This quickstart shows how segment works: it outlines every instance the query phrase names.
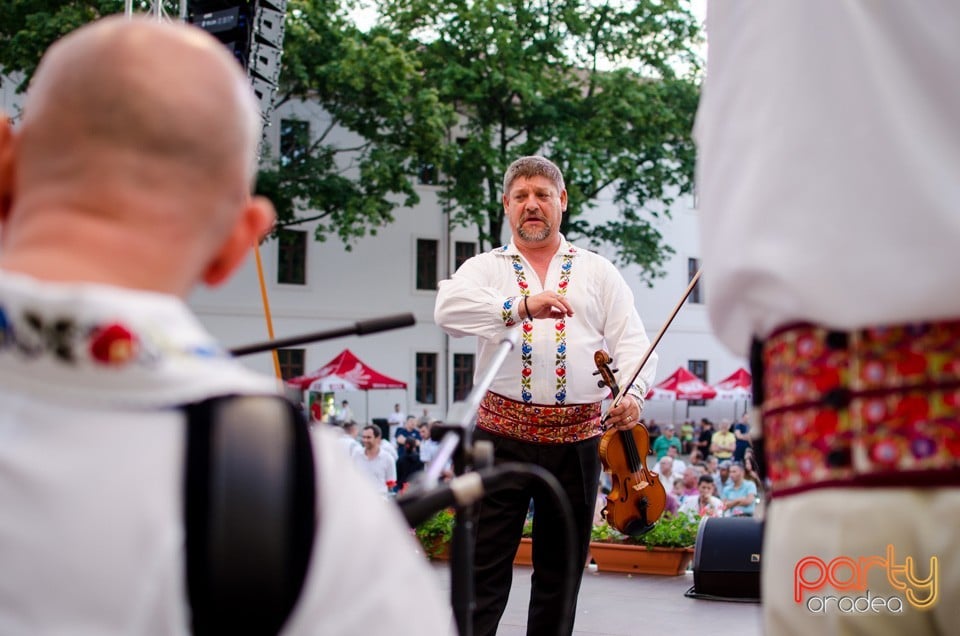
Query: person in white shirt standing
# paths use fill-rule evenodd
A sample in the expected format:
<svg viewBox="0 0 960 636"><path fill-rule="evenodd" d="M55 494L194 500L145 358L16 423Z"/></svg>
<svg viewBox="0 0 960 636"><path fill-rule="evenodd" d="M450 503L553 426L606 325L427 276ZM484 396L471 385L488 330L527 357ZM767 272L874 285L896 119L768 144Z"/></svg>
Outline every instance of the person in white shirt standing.
<svg viewBox="0 0 960 636"><path fill-rule="evenodd" d="M750 430L762 428L771 498L766 514L762 589L766 634L952 634L960 618L960 410L960 296L957 292L960 236L960 4L938 0L721 0L708 6L707 29L709 45L706 78L696 123L697 172L706 301L715 332L735 354L749 355L762 392L753 394L763 417Z"/></svg>
<svg viewBox="0 0 960 636"><path fill-rule="evenodd" d="M369 476L371 482L379 493L386 495L395 486L397 477L396 466L396 458L391 456L381 448L381 432L378 426L368 425L362 429L361 440L363 451L354 455L356 461L362 472Z"/></svg>
<svg viewBox="0 0 960 636"><path fill-rule="evenodd" d="M650 345L629 288L614 265L599 255L569 243L558 231L567 202L567 193L559 167L541 156L519 158L509 166L504 177L502 201L512 234L511 243L467 260L449 280L441 281L434 314L437 324L453 337L476 336L478 340L478 374L485 371L508 331L520 328L523 342L502 364L477 414L477 439L494 440L497 460L537 463L554 474L563 486L575 511L579 543L575 554L563 553L558 509L541 490L519 485L486 497L480 506L475 571L476 608L474 626L477 636L494 635L508 597L512 576L512 558L518 546L531 497L534 501L533 541L536 547L527 633L560 635L558 622L575 615L575 606L560 607L566 560L586 558L598 484L601 402L610 391L597 385L593 353L606 348L626 376L639 362ZM642 414L643 398L654 379L656 356L652 356L630 391L610 413L609 424L625 430L634 427Z"/></svg>

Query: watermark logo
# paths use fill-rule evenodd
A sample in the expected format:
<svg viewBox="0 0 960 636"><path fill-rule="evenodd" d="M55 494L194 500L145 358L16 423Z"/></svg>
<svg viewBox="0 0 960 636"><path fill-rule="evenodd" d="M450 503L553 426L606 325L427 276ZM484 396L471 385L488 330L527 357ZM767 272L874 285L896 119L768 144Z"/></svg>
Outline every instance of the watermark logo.
<svg viewBox="0 0 960 636"><path fill-rule="evenodd" d="M903 613L906 605L923 611L932 608L939 599L939 565L937 556L930 557L925 577L918 573L914 557L906 556L902 563L898 563L893 545L887 545L885 557L879 555L854 558L846 556L837 556L829 561L813 556L804 557L797 562L794 572L794 601L798 604L805 604L809 611L821 614L835 612L848 613ZM881 571L895 592L887 596L872 593L868 586L869 574L874 570ZM877 573L873 578L874 583L880 577ZM840 593L830 595L830 589Z"/></svg>

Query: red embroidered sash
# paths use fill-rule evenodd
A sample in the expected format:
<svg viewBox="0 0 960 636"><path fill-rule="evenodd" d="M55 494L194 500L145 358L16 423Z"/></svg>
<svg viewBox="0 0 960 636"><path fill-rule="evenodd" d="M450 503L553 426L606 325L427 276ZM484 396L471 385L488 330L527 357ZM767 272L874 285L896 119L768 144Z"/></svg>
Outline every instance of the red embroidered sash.
<svg viewBox="0 0 960 636"><path fill-rule="evenodd" d="M542 444L556 444L578 442L598 436L603 432L600 427L601 403L595 403L563 406L527 404L512 400L492 392L487 392L481 402L477 417L477 426L485 431L521 441Z"/></svg>

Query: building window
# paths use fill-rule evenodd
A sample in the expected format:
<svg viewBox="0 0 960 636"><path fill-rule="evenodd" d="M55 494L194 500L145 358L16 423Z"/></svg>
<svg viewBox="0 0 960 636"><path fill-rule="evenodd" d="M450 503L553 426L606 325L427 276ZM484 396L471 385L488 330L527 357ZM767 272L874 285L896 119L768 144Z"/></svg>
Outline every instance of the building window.
<svg viewBox="0 0 960 636"><path fill-rule="evenodd" d="M434 291L437 287L438 255L438 241L431 239L417 239L416 289L421 290L429 290Z"/></svg>
<svg viewBox="0 0 960 636"><path fill-rule="evenodd" d="M309 151L310 139L310 127L309 122L291 119L282 119L280 125L280 166L286 166L300 162L306 157Z"/></svg>
<svg viewBox="0 0 960 636"><path fill-rule="evenodd" d="M417 402L424 404L436 404L437 353L416 353L416 375L415 398Z"/></svg>
<svg viewBox="0 0 960 636"><path fill-rule="evenodd" d="M689 299L690 302L696 304L700 304L704 303L701 281L698 281L690 294ZM700 263L699 259L692 258L688 258L688 285L692 280L700 268Z"/></svg>
<svg viewBox="0 0 960 636"><path fill-rule="evenodd" d="M707 375L708 361L704 360L688 360L688 370L699 378L705 382L707 382ZM688 403L689 406L703 406L706 404L706 400L690 400Z"/></svg>
<svg viewBox="0 0 960 636"><path fill-rule="evenodd" d="M304 285L305 283L307 232L294 230L279 230L278 235L278 254L277 283Z"/></svg>
<svg viewBox="0 0 960 636"><path fill-rule="evenodd" d="M418 175L418 180L421 185L438 185L438 172L437 167L435 164L427 162L423 162L419 164Z"/></svg>
<svg viewBox="0 0 960 636"><path fill-rule="evenodd" d="M475 354L454 354L453 359L453 399L456 401L464 401L473 387L474 367Z"/></svg>
<svg viewBox="0 0 960 636"><path fill-rule="evenodd" d="M282 380L288 380L292 378L304 375L304 369L305 349L278 349L277 353Z"/></svg>
<svg viewBox="0 0 960 636"><path fill-rule="evenodd" d="M454 270L458 269L464 262L475 255L477 248L475 243L471 242L458 242L455 243L455 263Z"/></svg>

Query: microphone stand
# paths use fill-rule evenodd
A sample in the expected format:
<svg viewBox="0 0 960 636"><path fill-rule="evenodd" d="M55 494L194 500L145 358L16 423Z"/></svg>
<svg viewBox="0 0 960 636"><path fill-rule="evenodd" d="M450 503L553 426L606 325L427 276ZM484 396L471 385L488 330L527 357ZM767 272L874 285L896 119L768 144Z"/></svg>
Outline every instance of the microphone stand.
<svg viewBox="0 0 960 636"><path fill-rule="evenodd" d="M427 487L435 484L441 470L451 455L455 475L463 475L467 472L491 467L493 460L493 450L490 444L473 444L472 435L475 424L474 418L482 399L509 353L516 347L520 339L519 329L513 329L501 340L496 353L485 373L475 384L466 400L452 404L446 423L437 426L431 432L432 438L441 437L441 448L431 465L430 476L433 480ZM459 635L472 636L472 616L475 605L473 579L474 537L477 514L477 503L458 505L455 509L455 520L451 543L451 603Z"/></svg>
<svg viewBox="0 0 960 636"><path fill-rule="evenodd" d="M412 313L404 313L375 318L357 322L351 326L261 342L236 347L229 350L230 354L237 357L297 345L321 341L351 335L363 335L415 325L415 319Z"/></svg>
<svg viewBox="0 0 960 636"><path fill-rule="evenodd" d="M508 354L519 342L519 330L514 330L502 341L485 375L480 378L465 401L453 403L449 412L451 422L436 426L431 432L432 439L440 439L440 445L429 469L413 482L411 490L395 500L409 525L414 527L440 510L453 504L455 511L455 522L451 544L451 603L460 636L472 636L472 617L475 606L473 581L474 539L478 503L485 494L519 481L535 481L539 483L561 512L564 523L556 530L562 533L568 551L572 551L577 542L571 505L559 481L547 470L537 465L512 462L493 467L493 446L488 442L471 443L475 415L482 399ZM561 606L572 607L576 596L575 581L577 568L583 566L575 559L569 559ZM439 477L444 465L452 459L456 476L446 485L438 487ZM571 615L560 622L561 634L570 628Z"/></svg>

